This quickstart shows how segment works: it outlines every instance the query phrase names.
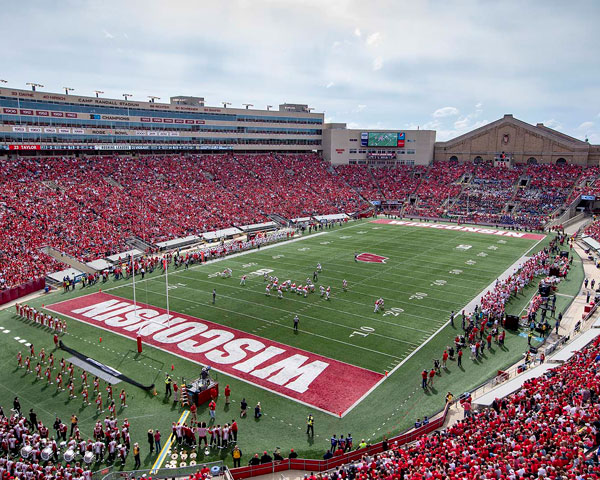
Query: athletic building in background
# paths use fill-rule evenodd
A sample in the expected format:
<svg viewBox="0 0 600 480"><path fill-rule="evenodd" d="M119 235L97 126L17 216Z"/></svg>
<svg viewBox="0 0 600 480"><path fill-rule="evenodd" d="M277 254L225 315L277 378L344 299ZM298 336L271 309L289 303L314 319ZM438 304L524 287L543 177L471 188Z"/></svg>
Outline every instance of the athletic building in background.
<svg viewBox="0 0 600 480"><path fill-rule="evenodd" d="M383 166L404 165L428 165L433 158L436 133L434 130L382 130L348 129L344 123L331 123L324 125L323 134L323 154L324 158L334 164L350 164Z"/></svg>
<svg viewBox="0 0 600 480"><path fill-rule="evenodd" d="M533 125L517 119L507 114L502 118L448 141L435 143L434 159L438 161L480 162L489 161L523 164L575 164L584 166L589 165L599 166L600 160L600 145L593 145L550 128L541 123Z"/></svg>
<svg viewBox="0 0 600 480"><path fill-rule="evenodd" d="M479 162L490 161L509 166L514 163L600 165L600 145L593 145L549 128L540 123L531 125L509 115L448 141L436 142L435 130L384 130L348 129L345 123L324 123L324 113L311 113L312 108L305 104L280 104L277 110L262 110L204 106L204 97L172 96L169 103L144 102L1 88L0 93L0 153L31 154L93 154L126 151L133 153L172 153L176 152L237 153L318 153L333 164L349 164L379 166L412 165L427 165L434 159L438 161Z"/></svg>
<svg viewBox="0 0 600 480"><path fill-rule="evenodd" d="M323 114L310 112L308 105L296 104L281 104L277 110L264 110L206 107L202 97L172 97L170 104L81 96L1 88L0 93L0 149L22 153L29 150L49 154L84 152L137 151L141 153L179 151L234 152L278 152L303 153L321 150Z"/></svg>

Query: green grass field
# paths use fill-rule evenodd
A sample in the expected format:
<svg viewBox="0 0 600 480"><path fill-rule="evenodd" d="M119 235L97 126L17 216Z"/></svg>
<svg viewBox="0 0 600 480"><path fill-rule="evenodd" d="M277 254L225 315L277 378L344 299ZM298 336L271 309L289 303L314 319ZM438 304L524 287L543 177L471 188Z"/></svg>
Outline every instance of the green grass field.
<svg viewBox="0 0 600 480"><path fill-rule="evenodd" d="M240 427L239 442L244 454L242 463L247 462L252 454L280 446L285 453L292 447L303 457L320 457L328 447L330 435L352 433L356 445L363 438L373 442L411 427L417 417L433 414L443 408L445 393L450 390L456 395L475 387L517 360L526 348L527 338L508 333L505 349L493 348L479 362L471 362L466 354L461 369L454 363L436 379L435 388L424 393L420 387L420 370L432 367L432 358L439 358L446 345L450 345L457 331L446 324L451 310L459 311L524 254L537 251L549 242L499 237L491 235L368 223L364 221L306 236L302 239L200 266L169 271L169 310L204 319L374 371L393 373L376 389L341 419L218 372L219 383L231 385L233 404L226 408L221 397L217 406L217 424L237 419ZM130 407L119 412L119 418L128 417L132 425L132 439L141 443L143 467L150 468L156 457L147 455L146 430L159 428L166 439L171 423L179 418L182 409L163 397L163 376L174 365L174 375L189 379L198 375L198 365L145 345L143 355L136 356L133 341L70 319L65 343L143 383L157 383L157 397L126 385ZM4 344L0 354L0 404L7 410L17 394L26 412L33 407L44 422L51 425L55 414L67 421L72 412L79 414L81 431L89 435L97 418L94 406L83 407L79 397L75 400L16 368L16 352L23 347L14 336L49 350L53 348L51 333L16 318L13 308L0 312L0 336ZM289 279L304 284L319 262L324 266L317 283L332 287L332 299L327 302L316 293L304 297L287 294L283 300L266 296L263 276L250 276L245 287L239 284L240 275L268 268L282 281ZM130 280L109 283L68 293L57 292L29 303L35 305L53 303L101 289L111 294L130 299L134 296ZM164 276L158 273L136 282L136 301L164 308L166 304ZM557 308L563 309L579 290L583 274L577 260L569 279L561 285ZM250 416L239 421L239 402L244 396L252 407L260 400L265 415L258 421ZM385 264L354 262L354 253L367 252L389 257ZM535 291L533 286L509 304L510 313L519 313ZM315 438L305 436L307 413L315 415ZM373 314L374 299L384 297L386 312ZM225 279L213 276L227 267L233 269L233 278ZM212 453L207 460L231 458L227 450ZM300 333L294 334L291 321L296 313L300 318ZM200 419L209 420L204 406L197 412ZM217 304L212 305L212 288L217 290ZM342 279L348 280L348 292L342 292Z"/></svg>

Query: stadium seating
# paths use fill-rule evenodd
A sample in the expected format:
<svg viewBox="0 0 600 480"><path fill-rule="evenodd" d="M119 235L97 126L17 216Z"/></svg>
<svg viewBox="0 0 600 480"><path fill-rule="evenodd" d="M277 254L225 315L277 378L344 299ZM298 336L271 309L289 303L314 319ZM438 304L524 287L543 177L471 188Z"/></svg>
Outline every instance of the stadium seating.
<svg viewBox="0 0 600 480"><path fill-rule="evenodd" d="M600 478L600 466L589 453L600 444L598 392L600 388L600 379L596 373L600 349L598 336L591 346L576 354L571 361L554 369L542 377L526 381L522 389L506 398L495 402L493 407L468 416L445 430L421 438L409 446L392 446L391 450L375 456L364 456L361 460L340 467L326 476L330 480L346 478L425 479L433 478L488 479L507 479L530 478L569 479Z"/></svg>
<svg viewBox="0 0 600 480"><path fill-rule="evenodd" d="M332 167L315 154L289 155L174 155L160 156L42 157L6 158L0 161L0 289L6 289L60 269L61 264L39 250L48 245L85 262L128 249L125 241L133 235L152 243L227 227L268 221L271 213L289 219L319 214L361 211L369 206L365 201L384 200L397 202L397 212L406 216L451 217L470 222L512 225L538 229L558 207L584 193L600 193L600 185L595 187L600 168L583 169L572 165L531 165L508 168L495 167L488 163L474 165L434 161L430 166L400 166L393 168L369 168L360 164ZM529 180L526 186L517 185L522 178ZM506 208L508 202L515 206L509 213Z"/></svg>
<svg viewBox="0 0 600 480"><path fill-rule="evenodd" d="M51 246L82 261L88 261L129 249L125 242L130 236L137 236L151 243L237 225L252 224L268 220L267 214L276 213L289 219L311 215L358 211L366 205L359 195L330 172L326 163L315 155L286 155L244 156L218 155L194 156L173 155L140 157L114 156L79 158L36 158L6 159L0 161L0 225L0 289L11 287L62 268L56 260L40 252L41 247Z"/></svg>

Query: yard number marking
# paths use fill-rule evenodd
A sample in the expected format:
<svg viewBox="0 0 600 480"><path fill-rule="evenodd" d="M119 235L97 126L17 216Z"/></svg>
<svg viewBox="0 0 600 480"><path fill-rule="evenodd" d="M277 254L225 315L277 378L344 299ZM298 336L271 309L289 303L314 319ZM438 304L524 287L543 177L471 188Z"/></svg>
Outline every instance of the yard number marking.
<svg viewBox="0 0 600 480"><path fill-rule="evenodd" d="M350 338L354 336L354 335L358 335L363 337L367 337L369 334L374 332L375 330L374 328L366 326L361 326L359 331L353 331L349 336Z"/></svg>

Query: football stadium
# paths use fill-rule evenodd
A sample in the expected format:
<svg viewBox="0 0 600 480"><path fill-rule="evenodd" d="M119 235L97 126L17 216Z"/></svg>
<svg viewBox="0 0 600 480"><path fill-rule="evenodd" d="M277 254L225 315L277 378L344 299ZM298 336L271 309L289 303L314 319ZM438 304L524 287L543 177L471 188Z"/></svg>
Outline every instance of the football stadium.
<svg viewBox="0 0 600 480"><path fill-rule="evenodd" d="M358 124L350 118L367 107L332 117L318 104L284 102L264 109L184 95L142 100L97 91L1 80L0 89L0 360L0 472L2 479L225 478L337 480L346 478L583 479L600 476L600 383L597 372L600 355L600 218L600 145L572 131L564 133L555 121L530 123L510 113L448 133L438 120L454 114L447 106L429 124ZM372 48L381 38L355 28L353 36ZM117 35L104 30L105 40L112 42ZM136 89L124 76L122 88Z"/></svg>

